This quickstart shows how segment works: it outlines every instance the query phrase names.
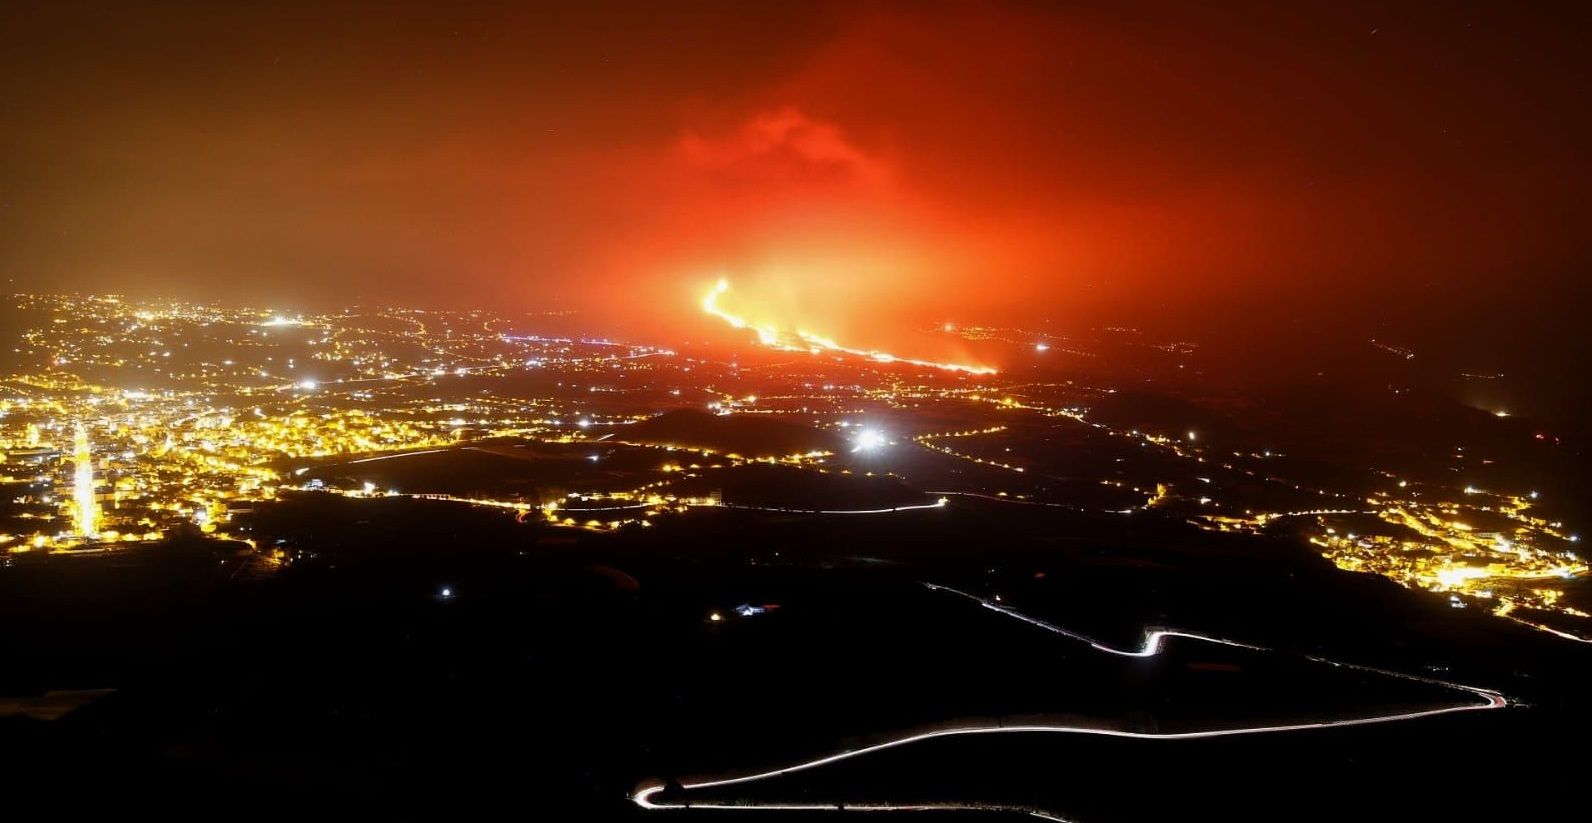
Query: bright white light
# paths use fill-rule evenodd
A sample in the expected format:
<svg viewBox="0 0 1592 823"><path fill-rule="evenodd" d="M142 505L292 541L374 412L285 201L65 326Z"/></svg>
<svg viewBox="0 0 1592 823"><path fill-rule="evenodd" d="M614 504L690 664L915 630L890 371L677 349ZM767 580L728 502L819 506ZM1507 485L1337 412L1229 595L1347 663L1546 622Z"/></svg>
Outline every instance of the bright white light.
<svg viewBox="0 0 1592 823"><path fill-rule="evenodd" d="M74 466L74 510L76 531L79 536L91 539L98 537L99 508L96 499L92 455L85 427L79 423L75 431Z"/></svg>
<svg viewBox="0 0 1592 823"><path fill-rule="evenodd" d="M442 588L440 593L442 598L450 598L453 594L452 589L447 587Z"/></svg>
<svg viewBox="0 0 1592 823"><path fill-rule="evenodd" d="M588 419L583 418L578 421L577 425L581 428L588 428L592 425L592 421Z"/></svg>
<svg viewBox="0 0 1592 823"><path fill-rule="evenodd" d="M853 440L853 452L866 451L874 451L888 444L887 438L879 431L872 429L863 429L857 433Z"/></svg>
<svg viewBox="0 0 1592 823"><path fill-rule="evenodd" d="M376 489L376 484L369 482L365 482L363 486L365 494L369 495L374 493Z"/></svg>
<svg viewBox="0 0 1592 823"><path fill-rule="evenodd" d="M1039 352L1044 352L1049 350L1049 345L1043 342L1035 343L1035 350Z"/></svg>
<svg viewBox="0 0 1592 823"><path fill-rule="evenodd" d="M1453 587L1461 585L1471 580L1486 578L1489 572L1484 568L1465 566L1454 566L1440 569L1436 573L1437 580L1444 586Z"/></svg>
<svg viewBox="0 0 1592 823"><path fill-rule="evenodd" d="M1187 432L1187 438L1189 441L1193 441L1197 440L1197 436L1196 432L1192 431Z"/></svg>
<svg viewBox="0 0 1592 823"><path fill-rule="evenodd" d="M297 384L298 388L309 391L314 391L318 386L318 382L313 379L304 379Z"/></svg>

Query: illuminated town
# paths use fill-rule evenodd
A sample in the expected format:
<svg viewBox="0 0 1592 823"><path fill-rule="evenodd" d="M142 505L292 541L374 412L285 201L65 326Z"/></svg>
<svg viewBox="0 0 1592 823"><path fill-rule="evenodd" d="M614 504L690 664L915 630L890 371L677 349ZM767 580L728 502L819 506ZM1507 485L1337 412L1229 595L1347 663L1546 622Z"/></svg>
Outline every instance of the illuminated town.
<svg viewBox="0 0 1592 823"><path fill-rule="evenodd" d="M812 365L750 367L649 346L535 333L547 318L387 309L312 315L109 297L24 296L14 299L19 316L30 319L0 399L0 447L11 504L0 539L8 554L104 552L186 530L253 543L234 517L285 493L339 494L357 499L408 496L500 508L556 526L603 531L641 527L700 506L885 514L971 498L1132 514L1153 509L1213 531L1296 534L1345 571L1373 573L1574 641L1589 639L1588 614L1564 594L1589 575L1573 525L1536 515L1538 491L1440 487L1382 473L1374 487L1334 489L1273 473L1281 454L1216 450L1192 430L1123 428L1099 408L1117 389L1067 380L1042 381L814 344ZM591 467L527 489L445 488L420 478L397 482L362 473L460 452ZM736 497L734 476L754 466L915 484L923 497L816 504ZM718 416L790 422L814 432L812 442L756 452L647 432L643 423L682 407ZM1096 473L1079 476L1036 446L1055 437L1082 438ZM956 330L1034 351L1035 332ZM705 299L704 310L725 317L713 302L723 283ZM775 349L799 348L756 332ZM273 546L263 560L292 559Z"/></svg>

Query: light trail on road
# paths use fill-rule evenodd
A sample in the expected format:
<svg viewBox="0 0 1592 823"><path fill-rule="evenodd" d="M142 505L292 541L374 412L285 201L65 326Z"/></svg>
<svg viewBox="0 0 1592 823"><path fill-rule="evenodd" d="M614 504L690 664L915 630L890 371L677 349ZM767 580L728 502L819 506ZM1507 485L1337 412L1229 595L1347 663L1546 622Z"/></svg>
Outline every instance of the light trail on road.
<svg viewBox="0 0 1592 823"><path fill-rule="evenodd" d="M1081 511L1080 507L1069 504L1027 500L984 494L975 492L957 491L929 491L928 494L935 494L945 496L959 496L976 498L1005 503L1066 509L1074 511Z"/></svg>
<svg viewBox="0 0 1592 823"><path fill-rule="evenodd" d="M733 777L679 783L681 790L709 789L749 783L787 775L926 740L956 736L1007 733L1052 733L1163 741L1202 739L1383 724L1462 712L1493 710L1508 706L1508 699L1494 690L1307 655L1299 655L1314 662L1415 681L1459 691L1481 698L1481 702L1349 719L1165 733L1140 732L1096 727L1040 724L963 726L913 733L879 743L767 771ZM667 786L650 782L638 788L630 797L637 806L650 810L711 809L751 811L758 810L844 810L871 811L956 810L1021 812L1045 819L1063 820L1047 812L1027 808L965 804L765 804L661 803L654 799ZM1262 652L1283 653L1276 649L1172 629L1149 630L1138 648L1118 648L960 590L926 582L927 588L964 597L1000 614L1083 643L1096 650L1124 657L1147 658L1161 654L1166 637L1175 637Z"/></svg>
<svg viewBox="0 0 1592 823"><path fill-rule="evenodd" d="M833 510L768 507L729 503L720 503L721 507L725 508L783 513L812 514L840 514L844 515L861 514L883 514L919 510L944 508L948 503L944 497L933 503L923 504L910 504L886 508Z"/></svg>
<svg viewBox="0 0 1592 823"><path fill-rule="evenodd" d="M1138 650L1120 649L1106 645L1094 639L1016 611L1005 606L956 589L931 583L922 584L931 590L951 593L974 601L986 608L1035 626L1086 643L1096 650L1120 656L1135 657L1151 657L1160 654L1163 639L1167 637L1183 637L1200 641L1258 651L1274 651L1268 648L1192 633L1173 630L1153 630L1146 633L1142 646Z"/></svg>
<svg viewBox="0 0 1592 823"><path fill-rule="evenodd" d="M428 449L419 451L412 451L344 461L342 465L353 465L428 454L438 453L450 450L448 449Z"/></svg>
<svg viewBox="0 0 1592 823"><path fill-rule="evenodd" d="M1028 807L977 803L859 804L834 803L830 804L772 804L749 806L745 805L700 803L694 804L660 804L652 801L652 797L666 788L663 784L652 784L637 791L631 798L640 808L651 810L671 810L694 809L749 811L833 811L856 812L949 811L974 811L1017 814L1022 814L1038 819L1063 823L1074 822L1042 810Z"/></svg>

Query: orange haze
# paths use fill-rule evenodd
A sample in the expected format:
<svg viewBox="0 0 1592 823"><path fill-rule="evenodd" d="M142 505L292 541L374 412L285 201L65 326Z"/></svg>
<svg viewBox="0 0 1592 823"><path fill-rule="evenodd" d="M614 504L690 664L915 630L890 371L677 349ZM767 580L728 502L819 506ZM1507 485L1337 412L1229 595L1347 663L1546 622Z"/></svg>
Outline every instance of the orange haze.
<svg viewBox="0 0 1592 823"><path fill-rule="evenodd" d="M1230 315L1371 313L1415 326L1461 326L1448 309L1523 293L1550 307L1585 283L1589 135L1583 19L1509 5L1215 2L1127 7L1120 3L695 3L537 8L403 2L214 7L18 2L0 7L0 244L10 288L117 290L292 304L343 300L583 309L599 328L669 341L726 333L697 303L719 276L733 279L738 311L864 347L935 359L915 330L944 322L1077 324L1137 312L1222 325Z"/></svg>

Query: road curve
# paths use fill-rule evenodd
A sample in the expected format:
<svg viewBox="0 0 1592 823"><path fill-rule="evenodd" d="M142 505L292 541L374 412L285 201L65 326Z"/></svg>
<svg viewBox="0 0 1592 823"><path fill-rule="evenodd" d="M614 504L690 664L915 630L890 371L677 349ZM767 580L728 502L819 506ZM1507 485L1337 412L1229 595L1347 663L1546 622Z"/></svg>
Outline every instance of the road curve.
<svg viewBox="0 0 1592 823"><path fill-rule="evenodd" d="M1499 709L1508 706L1508 698L1494 690L1303 654L1311 661L1434 685L1467 694L1480 700L1432 709L1340 720L1164 733L1139 732L1088 727L1044 724L962 726L909 734L877 744L849 750L772 770L726 778L681 782L680 789L689 790L737 785L783 776L930 739L964 735L1010 733L1056 733L1153 740L1183 740L1298 731L1398 722L1453 713ZM753 811L889 811L966 810L1025 814L1047 820L1065 820L1043 810L1023 807L970 804L758 804L664 803L653 799L667 787L651 780L632 793L631 800L640 808L653 810L706 809ZM926 588L967 598L990 610L1089 645L1093 649L1114 655L1141 658L1159 655L1168 636L1259 651L1279 651L1266 647L1172 629L1149 630L1137 649L1116 648L1089 637L1021 613L1006 606L953 588L925 582Z"/></svg>

